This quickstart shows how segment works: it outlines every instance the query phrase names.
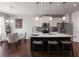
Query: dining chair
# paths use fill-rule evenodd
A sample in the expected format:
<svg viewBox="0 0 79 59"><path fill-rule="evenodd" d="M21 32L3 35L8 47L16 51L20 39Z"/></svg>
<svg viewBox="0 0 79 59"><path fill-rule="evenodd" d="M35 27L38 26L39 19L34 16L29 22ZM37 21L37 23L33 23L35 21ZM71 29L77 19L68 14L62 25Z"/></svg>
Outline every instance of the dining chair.
<svg viewBox="0 0 79 59"><path fill-rule="evenodd" d="M17 43L18 39L16 33L12 34L9 34L8 37L8 47L10 48L12 46L16 46L17 48Z"/></svg>
<svg viewBox="0 0 79 59"><path fill-rule="evenodd" d="M72 56L74 56L73 53L74 55L73 50L73 46L72 41L60 41L63 54L65 52L72 52Z"/></svg>
<svg viewBox="0 0 79 59"><path fill-rule="evenodd" d="M49 41L48 39L48 53L53 51L54 52L58 52L59 50L59 46L57 41Z"/></svg>
<svg viewBox="0 0 79 59"><path fill-rule="evenodd" d="M38 50L43 51L43 41L33 41L32 49L33 51L37 51Z"/></svg>

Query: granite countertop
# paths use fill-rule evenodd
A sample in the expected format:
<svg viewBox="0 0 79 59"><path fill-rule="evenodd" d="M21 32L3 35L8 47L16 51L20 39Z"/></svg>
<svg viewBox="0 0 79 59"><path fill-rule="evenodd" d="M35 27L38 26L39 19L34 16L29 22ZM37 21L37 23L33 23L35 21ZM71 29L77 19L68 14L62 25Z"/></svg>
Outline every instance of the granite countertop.
<svg viewBox="0 0 79 59"><path fill-rule="evenodd" d="M73 36L69 34L59 33L55 32L57 33L52 32L54 33L33 33L32 32L31 37L71 37Z"/></svg>

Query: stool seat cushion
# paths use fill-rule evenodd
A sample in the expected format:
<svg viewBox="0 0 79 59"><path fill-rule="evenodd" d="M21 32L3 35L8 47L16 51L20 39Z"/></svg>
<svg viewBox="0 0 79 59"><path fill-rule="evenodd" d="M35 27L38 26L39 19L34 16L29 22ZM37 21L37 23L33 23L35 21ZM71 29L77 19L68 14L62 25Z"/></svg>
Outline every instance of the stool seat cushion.
<svg viewBox="0 0 79 59"><path fill-rule="evenodd" d="M44 42L40 41L33 41L33 44L42 44Z"/></svg>
<svg viewBox="0 0 79 59"><path fill-rule="evenodd" d="M59 41L63 44L72 44L72 42L68 41Z"/></svg>
<svg viewBox="0 0 79 59"><path fill-rule="evenodd" d="M58 44L58 42L56 41L48 41L48 44Z"/></svg>

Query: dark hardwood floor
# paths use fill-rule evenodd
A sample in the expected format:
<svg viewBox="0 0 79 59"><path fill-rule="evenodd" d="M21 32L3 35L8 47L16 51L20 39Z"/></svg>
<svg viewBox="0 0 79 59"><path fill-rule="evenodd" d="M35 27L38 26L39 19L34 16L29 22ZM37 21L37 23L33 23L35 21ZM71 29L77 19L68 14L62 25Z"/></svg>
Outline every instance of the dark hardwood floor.
<svg viewBox="0 0 79 59"><path fill-rule="evenodd" d="M28 41L25 43L22 41L21 40L21 45L17 46L18 47L13 46L12 45L9 49L5 43L2 44L2 46L0 46L0 57L72 57L71 54L71 52L63 53L59 52L61 53L52 53L37 51L39 52L35 51L30 51L30 40L26 40ZM75 43L74 41L73 45L74 57L78 57L79 55L79 43Z"/></svg>

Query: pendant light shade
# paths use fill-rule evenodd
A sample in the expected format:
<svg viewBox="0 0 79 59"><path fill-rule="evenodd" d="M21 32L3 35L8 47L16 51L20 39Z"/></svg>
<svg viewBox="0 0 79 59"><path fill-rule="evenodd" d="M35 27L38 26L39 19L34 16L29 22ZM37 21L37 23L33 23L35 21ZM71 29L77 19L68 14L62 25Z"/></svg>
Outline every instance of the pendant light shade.
<svg viewBox="0 0 79 59"><path fill-rule="evenodd" d="M52 20L52 17L50 15L49 19Z"/></svg>
<svg viewBox="0 0 79 59"><path fill-rule="evenodd" d="M39 18L37 15L35 19L38 20Z"/></svg>
<svg viewBox="0 0 79 59"><path fill-rule="evenodd" d="M10 20L6 20L7 24L9 21Z"/></svg>
<svg viewBox="0 0 79 59"><path fill-rule="evenodd" d="M63 21L67 20L66 19L65 15L63 18Z"/></svg>
<svg viewBox="0 0 79 59"><path fill-rule="evenodd" d="M12 23L15 21L11 20L9 21Z"/></svg>
<svg viewBox="0 0 79 59"><path fill-rule="evenodd" d="M39 2L36 2L36 15L39 15L38 14L38 6ZM37 16L36 17L35 19L38 20L40 18Z"/></svg>

